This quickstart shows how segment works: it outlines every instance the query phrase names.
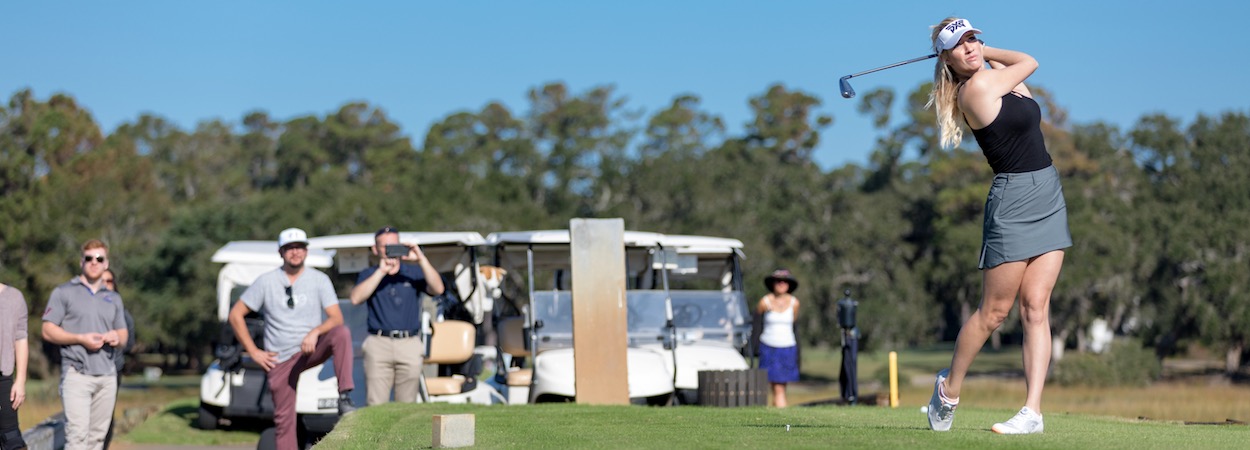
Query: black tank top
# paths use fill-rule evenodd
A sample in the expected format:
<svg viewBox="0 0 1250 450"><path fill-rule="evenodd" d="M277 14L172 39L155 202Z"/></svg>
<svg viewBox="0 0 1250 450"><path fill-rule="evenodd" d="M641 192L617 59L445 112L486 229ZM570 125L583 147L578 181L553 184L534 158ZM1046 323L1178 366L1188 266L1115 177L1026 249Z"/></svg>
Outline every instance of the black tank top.
<svg viewBox="0 0 1250 450"><path fill-rule="evenodd" d="M997 117L988 125L981 129L971 131L995 173L1016 173L1029 172L1046 168L1052 164L1052 160L1046 149L1043 136L1040 128L1041 116L1040 106L1033 99L1009 93L1002 97L1002 105Z"/></svg>

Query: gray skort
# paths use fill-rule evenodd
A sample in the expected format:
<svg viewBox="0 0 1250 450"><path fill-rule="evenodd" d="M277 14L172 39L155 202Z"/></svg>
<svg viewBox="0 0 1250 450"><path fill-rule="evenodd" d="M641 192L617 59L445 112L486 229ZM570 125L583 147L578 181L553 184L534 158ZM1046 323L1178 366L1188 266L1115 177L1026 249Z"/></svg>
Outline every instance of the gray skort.
<svg viewBox="0 0 1250 450"><path fill-rule="evenodd" d="M1053 251L1073 246L1067 219L1066 205L1057 171L1053 165L1036 171L1021 173L999 173L994 178L986 202L983 229L983 240L979 264L980 269L992 268L1006 262L1021 261Z"/></svg>

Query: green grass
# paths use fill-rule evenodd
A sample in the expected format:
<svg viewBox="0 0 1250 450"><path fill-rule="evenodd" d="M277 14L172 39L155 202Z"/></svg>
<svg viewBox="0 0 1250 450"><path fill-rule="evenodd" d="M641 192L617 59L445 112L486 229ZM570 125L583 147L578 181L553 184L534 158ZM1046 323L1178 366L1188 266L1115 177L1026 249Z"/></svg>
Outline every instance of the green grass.
<svg viewBox="0 0 1250 450"><path fill-rule="evenodd" d="M762 448L980 448L991 446L1006 448L1244 448L1249 429L1243 426L1189 426L1171 422L1148 422L1105 417L1053 413L1046 416L1046 434L1025 436L1001 436L988 431L991 424L1009 418L1015 411L968 408L959 410L951 433L938 433L928 430L926 418L917 408L854 407L762 408L742 408L593 406L570 404L499 406L422 404L389 404L363 409L341 421L337 428L318 445L318 449L405 449L430 447L433 414L475 414L475 445L480 448L731 448L735 447Z"/></svg>
<svg viewBox="0 0 1250 450"><path fill-rule="evenodd" d="M1250 421L1250 387L1236 384L1213 384L1206 378L1185 382L1157 383L1149 387L1100 388L1047 386L1043 404L1048 430L1044 436L1005 437L987 431L992 424L1009 418L1024 401L1023 378L980 375L1020 372L1019 346L1005 346L1002 351L983 350L974 364L953 433L932 433L919 409L931 394L933 373L950 363L950 346L899 351L900 407L799 407L782 410L759 408L744 409L612 407L593 407L582 405L551 405L491 406L390 404L364 409L344 420L319 448L429 448L432 414L467 413L476 414L478 447L709 448L736 445L771 448L810 447L899 447L911 444L952 448L989 445L1028 448L1164 448L1184 445L1199 448L1238 448L1250 431L1246 426L1183 425L1178 422L1133 420L1138 417L1177 421L1223 422L1227 418ZM193 427L199 398L176 383L142 395L164 408L145 422L119 438L119 442L164 445L220 445L256 443L261 426L244 424L233 431L202 431ZM803 349L803 381L788 388L791 405L839 397L837 375L842 356L836 349ZM861 353L859 361L861 394L888 392L886 352ZM179 400L157 398L185 391Z"/></svg>

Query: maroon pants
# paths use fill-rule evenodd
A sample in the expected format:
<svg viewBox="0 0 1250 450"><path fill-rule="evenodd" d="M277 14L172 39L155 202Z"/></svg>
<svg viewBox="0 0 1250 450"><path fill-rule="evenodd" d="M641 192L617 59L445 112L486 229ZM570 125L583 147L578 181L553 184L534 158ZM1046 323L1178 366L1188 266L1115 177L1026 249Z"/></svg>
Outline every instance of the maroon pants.
<svg viewBox="0 0 1250 450"><path fill-rule="evenodd" d="M298 449L296 403L296 390L300 375L307 369L324 363L330 356L334 357L334 371L338 381L338 389L340 393L354 389L352 373L353 349L349 330L341 325L320 336L313 352L308 354L298 353L286 361L278 364L267 374L274 404L274 417L277 446L279 450Z"/></svg>

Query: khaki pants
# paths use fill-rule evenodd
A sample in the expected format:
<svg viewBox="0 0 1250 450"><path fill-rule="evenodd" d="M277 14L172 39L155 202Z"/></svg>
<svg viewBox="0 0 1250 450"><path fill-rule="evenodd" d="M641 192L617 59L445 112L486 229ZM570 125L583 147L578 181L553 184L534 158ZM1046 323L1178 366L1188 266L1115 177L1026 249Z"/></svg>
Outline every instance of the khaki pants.
<svg viewBox="0 0 1250 450"><path fill-rule="evenodd" d="M420 336L404 338L393 338L374 335L368 335L362 345L367 387L367 404L370 406L390 401L392 388L394 388L394 397L396 402L416 403L418 395L418 383L423 365L424 346Z"/></svg>
<svg viewBox="0 0 1250 450"><path fill-rule="evenodd" d="M66 450L91 449L102 449L104 439L112 419L117 391L116 375L95 376L83 374L69 366L64 366L60 390L66 421Z"/></svg>

